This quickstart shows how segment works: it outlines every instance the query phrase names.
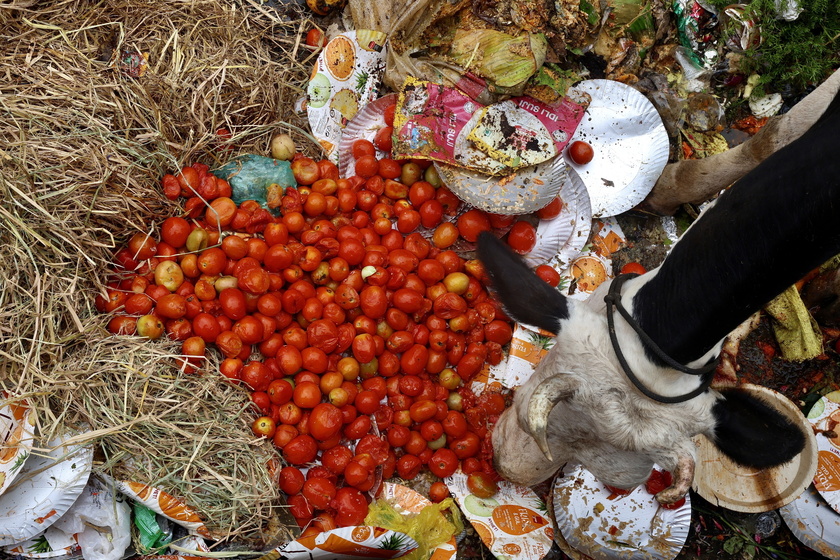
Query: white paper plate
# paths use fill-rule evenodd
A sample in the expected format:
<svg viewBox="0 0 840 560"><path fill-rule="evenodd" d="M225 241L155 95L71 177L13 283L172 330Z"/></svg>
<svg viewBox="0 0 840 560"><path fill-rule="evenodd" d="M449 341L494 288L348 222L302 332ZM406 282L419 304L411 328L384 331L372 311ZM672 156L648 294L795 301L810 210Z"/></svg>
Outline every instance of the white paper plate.
<svg viewBox="0 0 840 560"><path fill-rule="evenodd" d="M0 494L4 493L20 473L33 445L35 418L30 407L23 402L16 402L0 407ZM5 399L10 397L5 393L0 393L0 399Z"/></svg>
<svg viewBox="0 0 840 560"><path fill-rule="evenodd" d="M779 509L779 513L793 534L804 544L827 558L840 559L840 517L817 491L812 484L807 490L791 503Z"/></svg>
<svg viewBox="0 0 840 560"><path fill-rule="evenodd" d="M791 461L777 467L765 469L755 469L738 465L726 456L704 436L699 435L695 437L697 467L692 487L705 499L711 503L735 511L747 513L758 513L777 509L795 500L811 483L817 468L817 444L809 424L796 405L782 394L758 385L744 384L740 388L747 389L788 417L806 432L806 448Z"/></svg>
<svg viewBox="0 0 840 560"><path fill-rule="evenodd" d="M568 470L564 476L555 478L553 494L553 507L558 528L570 547L596 560L670 560L676 557L682 549L689 532L691 517L690 498L687 494L685 504L677 509L671 510L662 508L653 495L649 494L641 484L628 494L617 496L610 500L611 492L588 471L579 465Z"/></svg>
<svg viewBox="0 0 840 560"><path fill-rule="evenodd" d="M617 215L630 209L642 202L654 185L668 161L669 153L669 139L661 118L655 108L643 94L631 87L613 80L587 80L576 85L573 89L588 93L591 97L591 102L570 143L581 139L593 147L594 159L586 165L575 164L567 155L568 150L563 152L569 166L579 173L589 192L593 217L603 217Z"/></svg>
<svg viewBox="0 0 840 560"><path fill-rule="evenodd" d="M588 192L578 174L569 167L566 180L559 194L563 204L560 214L555 218L548 220L540 220L537 230L537 244L531 252L525 255L525 260L532 266L549 263L562 273L575 257L579 255L587 243L592 228L592 217Z"/></svg>
<svg viewBox="0 0 840 560"><path fill-rule="evenodd" d="M68 434L51 441L46 447L51 450L46 455L33 452L26 461L18 478L0 498L0 546L13 545L32 538L45 530L63 515L74 503L86 486L92 467L93 451L91 446L62 445L72 434Z"/></svg>
<svg viewBox="0 0 840 560"><path fill-rule="evenodd" d="M396 103L397 94L388 94L373 101L364 106L348 123L342 133L338 149L338 164L340 177L350 177L355 175L355 159L352 152L352 144L359 139L366 139L373 142L377 132L385 126L384 111L388 106ZM377 150L377 159L391 156Z"/></svg>
<svg viewBox="0 0 840 560"><path fill-rule="evenodd" d="M567 166L564 159L558 156L538 165L520 169L510 176L492 176L458 167L435 162L435 166L443 182L458 198L475 207L488 212L506 215L528 214L546 206L559 194L566 181Z"/></svg>

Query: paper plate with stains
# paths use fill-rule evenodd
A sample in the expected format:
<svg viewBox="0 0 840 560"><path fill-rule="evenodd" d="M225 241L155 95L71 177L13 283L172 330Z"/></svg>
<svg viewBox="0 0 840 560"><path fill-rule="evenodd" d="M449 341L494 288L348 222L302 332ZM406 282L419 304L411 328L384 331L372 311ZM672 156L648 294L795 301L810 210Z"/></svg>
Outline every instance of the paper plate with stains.
<svg viewBox="0 0 840 560"><path fill-rule="evenodd" d="M808 489L791 503L779 509L779 513L793 534L804 544L827 558L840 559L840 514L834 511L812 484Z"/></svg>
<svg viewBox="0 0 840 560"><path fill-rule="evenodd" d="M840 512L840 390L826 394L813 405L808 414L807 418L816 433L815 437L818 456L817 467L813 482L817 490L835 511Z"/></svg>
<svg viewBox="0 0 840 560"><path fill-rule="evenodd" d="M809 423L796 405L780 393L758 385L744 384L742 387L789 417L792 422L800 426L806 434L806 442L804 450L788 463L769 469L756 469L736 464L717 449L704 435L694 437L696 448L696 469L693 487L702 497L711 503L735 511L747 513L758 513L777 509L795 500L811 483L817 470L817 442Z"/></svg>
<svg viewBox="0 0 840 560"><path fill-rule="evenodd" d="M562 157L556 156L550 160L537 165L520 169L510 175L494 176L437 162L434 164L444 184L460 199L475 207L488 212L506 215L515 215L531 213L549 204L560 192L566 181L566 163Z"/></svg>
<svg viewBox="0 0 840 560"><path fill-rule="evenodd" d="M0 459L0 495L2 495L20 473L33 445L35 417L31 408L23 401L10 402L0 408ZM4 392L0 394L0 399L9 398L8 394Z"/></svg>
<svg viewBox="0 0 840 560"><path fill-rule="evenodd" d="M573 87L575 91L588 93L591 97L591 102L570 143L579 140L589 143L594 151L594 157L589 163L582 165L574 163L568 156L568 149L563 152L568 165L579 173L589 192L593 217L603 217L617 215L630 209L642 202L653 187L668 161L669 153L669 139L662 120L655 108L643 94L631 87L616 81L608 80L586 80Z"/></svg>
<svg viewBox="0 0 840 560"><path fill-rule="evenodd" d="M559 272L565 269L583 250L589 238L592 225L592 217L588 193L579 176L574 170L569 169L567 178L559 194L563 204L560 214L551 220L540 220L537 229L537 242L533 250L524 256L531 267L550 262Z"/></svg>
<svg viewBox="0 0 840 560"><path fill-rule="evenodd" d="M46 445L47 453L33 451L26 461L18 478L0 497L0 546L9 546L28 540L44 531L62 516L75 502L86 486L91 471L93 455L92 446L66 443L73 434L68 433L54 439Z"/></svg>
<svg viewBox="0 0 840 560"><path fill-rule="evenodd" d="M617 496L587 470L577 465L555 479L553 491L553 504L556 523L567 545L584 555L596 560L670 560L676 557L682 549L689 532L691 517L690 497L686 495L686 502L677 509L665 509L656 501L655 496L647 492L643 484L626 494Z"/></svg>

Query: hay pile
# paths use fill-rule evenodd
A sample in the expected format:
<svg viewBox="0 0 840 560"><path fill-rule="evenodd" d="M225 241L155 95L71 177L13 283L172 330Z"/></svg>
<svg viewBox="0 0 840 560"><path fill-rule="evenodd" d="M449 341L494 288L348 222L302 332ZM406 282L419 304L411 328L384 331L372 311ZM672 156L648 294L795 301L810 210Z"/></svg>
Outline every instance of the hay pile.
<svg viewBox="0 0 840 560"><path fill-rule="evenodd" d="M170 365L178 344L108 336L107 319L93 308L94 295L102 292L111 255L136 231L154 231L163 218L181 213L179 207L160 195L159 177L197 160L214 166L239 153L265 153L271 134L306 127L294 110L314 56L300 46L303 32L313 24L292 4L284 14L255 0L81 1L0 0L0 387L35 403L41 436L48 437L69 427L90 429L101 455L94 467L122 479L150 483L185 500L199 512L211 531L254 547L290 537L286 530L263 535L262 528L287 518L267 463L277 457L271 445L253 443L247 392L219 382L215 375L179 377ZM233 152L220 151L216 129L227 128L233 133ZM137 77L141 52L149 63L142 76Z"/></svg>

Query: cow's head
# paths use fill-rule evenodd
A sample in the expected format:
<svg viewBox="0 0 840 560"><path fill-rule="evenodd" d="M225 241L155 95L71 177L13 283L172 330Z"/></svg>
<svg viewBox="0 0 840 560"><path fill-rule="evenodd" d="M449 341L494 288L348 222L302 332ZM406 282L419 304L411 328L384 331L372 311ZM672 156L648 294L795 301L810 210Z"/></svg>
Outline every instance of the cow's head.
<svg viewBox="0 0 840 560"><path fill-rule="evenodd" d="M569 299L537 277L517 254L488 232L479 238L479 255L490 278L492 287L508 314L515 320L557 334L557 343L541 362L531 379L516 391L513 407L504 413L494 431L493 439L497 470L505 477L520 484L533 485L551 476L567 462L580 463L606 484L628 488L646 481L654 462L674 473L674 485L657 496L662 503L678 500L691 486L694 469L694 445L690 438L701 432L710 437L722 452L740 464L756 468L772 467L789 461L803 449L806 436L775 408L736 388L720 391L709 390L681 404L665 404L648 399L629 382L610 343L601 290L586 302ZM698 380L650 360L641 341L623 324L626 358L652 388L696 384ZM647 276L635 279L634 295ZM633 302L640 305L655 305L662 302Z"/></svg>

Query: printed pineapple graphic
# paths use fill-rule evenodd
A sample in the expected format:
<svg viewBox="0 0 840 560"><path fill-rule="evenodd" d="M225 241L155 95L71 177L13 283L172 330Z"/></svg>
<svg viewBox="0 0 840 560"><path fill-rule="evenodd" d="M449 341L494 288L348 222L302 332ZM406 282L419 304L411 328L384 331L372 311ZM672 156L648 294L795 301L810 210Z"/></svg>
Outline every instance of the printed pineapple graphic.
<svg viewBox="0 0 840 560"><path fill-rule="evenodd" d="M544 356L554 345L556 341L554 337L532 332L529 335L531 344L538 348L540 353L540 358Z"/></svg>
<svg viewBox="0 0 840 560"><path fill-rule="evenodd" d="M386 550L399 550L403 549L406 545L406 535L400 533L394 532L386 538L382 540L380 548Z"/></svg>
<svg viewBox="0 0 840 560"><path fill-rule="evenodd" d="M31 553L34 554L41 554L53 551L52 550L51 546L44 535L42 535L32 540L33 544L26 549Z"/></svg>

